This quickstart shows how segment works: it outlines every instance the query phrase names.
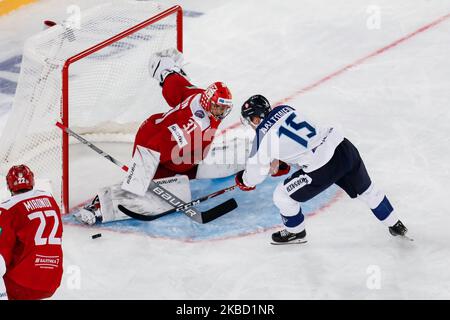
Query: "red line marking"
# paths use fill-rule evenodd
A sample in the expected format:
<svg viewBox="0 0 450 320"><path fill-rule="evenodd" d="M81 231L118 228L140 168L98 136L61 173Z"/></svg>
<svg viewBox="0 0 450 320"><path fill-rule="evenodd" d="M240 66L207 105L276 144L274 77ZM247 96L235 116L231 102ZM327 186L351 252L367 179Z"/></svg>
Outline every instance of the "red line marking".
<svg viewBox="0 0 450 320"><path fill-rule="evenodd" d="M426 25L421 27L415 31L365 56L359 59L354 62L347 65L328 75L305 87L298 90L289 96L274 104L275 105L283 104L288 102L298 96L305 93L338 76L352 68L361 64L365 62L371 58L375 57L393 48L417 35L432 28L433 27L441 23L450 17L450 13L449 13ZM222 135L231 130L240 126L241 124L240 122L236 122L218 133L218 136Z"/></svg>

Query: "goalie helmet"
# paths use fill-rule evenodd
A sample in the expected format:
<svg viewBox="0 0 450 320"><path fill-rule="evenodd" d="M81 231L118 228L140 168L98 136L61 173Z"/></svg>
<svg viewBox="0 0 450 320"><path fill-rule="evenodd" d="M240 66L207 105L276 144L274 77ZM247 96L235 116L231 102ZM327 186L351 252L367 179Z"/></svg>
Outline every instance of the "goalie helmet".
<svg viewBox="0 0 450 320"><path fill-rule="evenodd" d="M21 191L33 190L34 184L34 175L32 171L24 164L20 165L14 166L10 168L6 176L7 186L11 193L15 193Z"/></svg>
<svg viewBox="0 0 450 320"><path fill-rule="evenodd" d="M270 103L264 96L260 95L254 95L247 99L244 103L241 108L241 121L245 124L251 124L252 117L258 117L264 119L270 113L271 109Z"/></svg>
<svg viewBox="0 0 450 320"><path fill-rule="evenodd" d="M230 91L226 85L222 82L214 82L201 94L200 103L204 110L211 116L219 120L224 119L231 111L233 106L232 101L232 95Z"/></svg>

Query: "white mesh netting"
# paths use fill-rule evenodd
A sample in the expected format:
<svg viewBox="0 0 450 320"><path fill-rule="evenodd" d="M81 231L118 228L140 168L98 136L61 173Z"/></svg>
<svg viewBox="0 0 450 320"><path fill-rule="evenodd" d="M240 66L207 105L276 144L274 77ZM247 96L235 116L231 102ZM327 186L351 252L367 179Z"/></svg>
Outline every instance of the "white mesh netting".
<svg viewBox="0 0 450 320"><path fill-rule="evenodd" d="M81 12L79 24L70 26L64 23L46 30L27 40L24 50L19 80L12 111L0 141L0 173L4 175L12 165L24 163L30 166L38 178L50 178L55 196L61 198L62 164L62 131L55 126L56 121L61 121L62 99L62 69L67 59L85 50L145 21L168 8L157 3L146 1L116 1L92 8ZM167 17L107 46L96 52L71 64L69 70L69 125L71 129L89 139L109 141L132 141L135 133L141 122L151 114L163 111L165 107L161 95L161 89L156 81L151 78L148 72L148 61L152 53L177 46L176 13ZM70 139L71 145L77 141Z"/></svg>

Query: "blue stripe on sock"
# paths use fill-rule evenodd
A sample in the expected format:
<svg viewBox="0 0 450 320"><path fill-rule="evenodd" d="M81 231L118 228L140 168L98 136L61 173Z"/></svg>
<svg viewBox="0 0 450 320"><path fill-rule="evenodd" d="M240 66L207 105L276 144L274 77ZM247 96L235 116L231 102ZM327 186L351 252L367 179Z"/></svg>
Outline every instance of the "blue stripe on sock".
<svg viewBox="0 0 450 320"><path fill-rule="evenodd" d="M390 214L393 210L393 208L386 196L385 196L379 205L374 209L372 209L372 211L377 218L381 221L385 220Z"/></svg>
<svg viewBox="0 0 450 320"><path fill-rule="evenodd" d="M301 208L299 212L297 215L293 216L285 216L281 214L282 219L285 226L291 228L297 227L299 225L304 221L304 214L303 216L302 211Z"/></svg>

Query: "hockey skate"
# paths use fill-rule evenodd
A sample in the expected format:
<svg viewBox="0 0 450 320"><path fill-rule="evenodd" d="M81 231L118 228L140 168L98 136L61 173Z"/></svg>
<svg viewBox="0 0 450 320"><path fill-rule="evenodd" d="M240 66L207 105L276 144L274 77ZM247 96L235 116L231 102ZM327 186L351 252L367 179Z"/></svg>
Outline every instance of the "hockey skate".
<svg viewBox="0 0 450 320"><path fill-rule="evenodd" d="M188 77L182 68L183 56L177 49L173 48L157 52L150 57L149 64L149 72L152 77L158 81L161 86L168 75L172 73L178 73L186 77Z"/></svg>
<svg viewBox="0 0 450 320"><path fill-rule="evenodd" d="M396 224L391 227L389 227L389 231L391 235L396 236L400 236L408 240L413 241L413 239L405 235L409 231L399 219Z"/></svg>
<svg viewBox="0 0 450 320"><path fill-rule="evenodd" d="M272 234L272 240L271 244L277 245L294 244L300 244L305 243L307 242L306 237L306 231L304 230L298 233L292 233L288 231L285 229L281 230Z"/></svg>
<svg viewBox="0 0 450 320"><path fill-rule="evenodd" d="M98 222L101 222L102 218L100 208L99 196L96 196L91 203L85 206L75 213L74 216L76 220L84 224L91 225L93 225Z"/></svg>

